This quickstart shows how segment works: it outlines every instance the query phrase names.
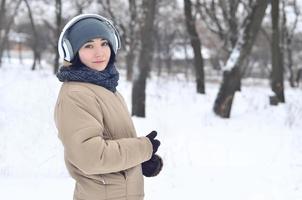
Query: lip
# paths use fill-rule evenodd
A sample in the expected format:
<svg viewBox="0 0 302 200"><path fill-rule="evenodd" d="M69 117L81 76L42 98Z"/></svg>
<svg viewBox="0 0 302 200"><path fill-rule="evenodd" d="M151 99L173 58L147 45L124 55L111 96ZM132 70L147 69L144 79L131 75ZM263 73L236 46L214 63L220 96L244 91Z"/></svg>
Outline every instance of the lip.
<svg viewBox="0 0 302 200"><path fill-rule="evenodd" d="M106 61L104 61L93 61L93 63L102 63Z"/></svg>

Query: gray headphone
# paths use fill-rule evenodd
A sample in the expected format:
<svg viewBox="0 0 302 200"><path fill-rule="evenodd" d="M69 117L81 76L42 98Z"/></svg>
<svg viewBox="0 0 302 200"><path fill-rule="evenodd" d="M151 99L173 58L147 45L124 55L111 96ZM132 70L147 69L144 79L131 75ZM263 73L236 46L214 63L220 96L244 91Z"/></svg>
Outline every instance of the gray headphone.
<svg viewBox="0 0 302 200"><path fill-rule="evenodd" d="M119 34L117 30L111 21L104 17L96 14L82 14L75 17L68 22L64 27L60 35L58 42L58 49L60 57L64 59L66 61L71 62L74 57L76 52L73 52L73 49L71 44L69 40L66 35L67 35L68 30L75 24L81 20L89 18L94 18L99 20L108 26L110 30L114 33L114 40L112 45L112 49L116 55L118 48L119 50L121 46L121 42Z"/></svg>

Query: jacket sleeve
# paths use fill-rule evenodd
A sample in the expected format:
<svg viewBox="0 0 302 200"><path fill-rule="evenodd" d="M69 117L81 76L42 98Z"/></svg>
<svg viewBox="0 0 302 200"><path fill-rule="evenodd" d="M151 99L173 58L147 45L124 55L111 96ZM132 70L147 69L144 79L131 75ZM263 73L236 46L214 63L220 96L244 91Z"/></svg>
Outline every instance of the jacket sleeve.
<svg viewBox="0 0 302 200"><path fill-rule="evenodd" d="M96 99L88 94L81 92L73 91L68 93L58 101L55 110L55 121L59 132L59 136L64 146L65 155L70 162L81 170L86 174L102 174L116 172L133 167L151 158L152 152L152 143L145 137L129 138L125 138L114 140L106 140L102 137L104 129L103 120L98 116L94 116L95 111L93 109L100 108Z"/></svg>

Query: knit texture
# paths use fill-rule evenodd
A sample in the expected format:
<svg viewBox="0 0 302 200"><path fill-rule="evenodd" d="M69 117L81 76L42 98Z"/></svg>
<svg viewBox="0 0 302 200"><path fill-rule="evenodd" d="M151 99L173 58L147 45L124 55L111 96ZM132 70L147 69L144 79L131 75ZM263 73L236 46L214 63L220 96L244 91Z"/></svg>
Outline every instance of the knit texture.
<svg viewBox="0 0 302 200"><path fill-rule="evenodd" d="M68 67L61 67L56 75L58 79L62 82L73 81L90 83L98 85L103 87L113 92L116 92L116 88L118 84L119 76L119 74L114 64L115 63L109 63L107 67L102 71L98 71L90 68L81 63L82 64L72 65Z"/></svg>

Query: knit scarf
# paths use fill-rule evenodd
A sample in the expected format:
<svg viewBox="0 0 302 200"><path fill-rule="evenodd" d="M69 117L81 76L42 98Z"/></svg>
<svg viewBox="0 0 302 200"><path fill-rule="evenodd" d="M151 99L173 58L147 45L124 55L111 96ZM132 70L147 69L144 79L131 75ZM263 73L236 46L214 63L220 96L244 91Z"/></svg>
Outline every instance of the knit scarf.
<svg viewBox="0 0 302 200"><path fill-rule="evenodd" d="M116 88L118 84L119 76L119 74L114 64L109 63L107 67L102 71L98 71L90 68L81 63L81 64L74 65L67 67L61 67L56 75L58 79L62 82L71 81L83 82L95 84L103 87L113 92L113 93L116 92Z"/></svg>

